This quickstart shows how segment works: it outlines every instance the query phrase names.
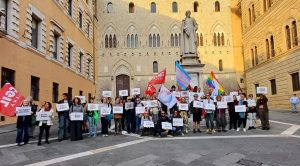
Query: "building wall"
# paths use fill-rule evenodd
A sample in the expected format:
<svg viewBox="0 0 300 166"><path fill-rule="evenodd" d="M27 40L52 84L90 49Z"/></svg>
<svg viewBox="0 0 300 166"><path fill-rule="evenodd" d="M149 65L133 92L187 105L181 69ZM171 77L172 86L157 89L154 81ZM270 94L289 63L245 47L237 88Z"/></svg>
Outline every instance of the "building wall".
<svg viewBox="0 0 300 166"><path fill-rule="evenodd" d="M31 86L31 76L39 77L39 100L34 102L40 105L44 101L48 101L52 102L52 82L59 83L59 98L61 98L61 94L68 92L68 87L71 87L73 96L79 95L80 89L87 98L89 93L95 97L94 72L94 37L93 33L94 29L94 10L92 0L87 4L85 0L73 0L72 9L72 16L69 16L67 10L67 1L61 0L50 0L46 3L38 0L8 0L8 11L7 29L1 29L0 44L1 56L0 67L4 67L15 71L15 85L18 91L25 96L30 96ZM32 16L40 18L38 34L40 34L37 49L31 46L31 37ZM54 41L53 34L59 31L61 36L59 40L59 52L57 60L54 58L53 53L54 49L53 42ZM68 43L73 43L73 48L71 62L71 66L68 66ZM79 28L79 10L81 10L83 15L83 27ZM83 53L82 66L82 70L80 73L79 64L79 52ZM90 24L89 29L90 36L88 34L88 23ZM92 62L88 63L89 59Z"/></svg>
<svg viewBox="0 0 300 166"><path fill-rule="evenodd" d="M242 73L242 63L240 64L235 61L237 56L242 57L240 41L232 39L235 37L242 37L233 35L233 30L240 30L238 29L233 29L232 19L241 19L237 16L233 16L231 0L220 1L221 8L220 12L215 12L215 0L201 1L188 0L188 1L177 0L178 9L177 13L172 12L172 6L173 0L159 1L153 1L156 3L157 13L150 13L150 5L152 1L149 0L142 1L134 0L105 0L98 3L98 15L99 19L98 30L97 46L99 58L96 62L99 67L97 71L97 91L99 94L103 90L111 90L115 91L116 87L115 81L117 75L122 74L130 75L130 88L138 87L142 88L142 92L146 88L147 82L153 77L152 65L154 61L158 61L159 71L167 67L167 85L169 88L172 84L176 84L175 75L175 61L180 60L179 47L171 47L171 34L180 33L182 19L185 17L186 10L192 10L192 15L196 20L198 24L198 33L203 35L203 46L198 46L198 54L201 62L205 64L203 81L205 81L210 72L214 71L227 91L241 87L239 83L240 78L243 78L243 74L236 74L236 65L241 66L237 69ZM149 48L149 34L160 34L161 46L158 48ZM127 34L137 34L139 42L138 48L127 48ZM117 48L105 48L105 35L116 35L117 41ZM224 46L213 46L213 37L214 33L223 33L225 37L224 42ZM193 2L199 3L198 12L194 12ZM134 3L134 13L129 13L129 4ZM223 71L219 71L219 60L223 60ZM109 3L112 3L113 9L111 13L107 12Z"/></svg>
<svg viewBox="0 0 300 166"><path fill-rule="evenodd" d="M242 14L243 34L244 59L245 63L245 69L247 92L250 93L255 93L255 84L260 84L258 85L268 87L269 106L274 109L290 109L289 99L291 95L295 93L299 95L299 91L293 91L292 84L291 73L299 72L300 66L299 60L300 58L300 53L299 46L294 46L290 49L287 48L285 27L287 25L291 27L292 21L296 21L297 29L299 33L299 26L300 26L298 21L300 17L299 13L300 1L296 0L273 0L271 7L264 11L263 1L253 0L243 0L241 3ZM271 34L274 38L274 50L275 56L268 59L267 52L266 39L270 39ZM252 8L252 4L254 3L256 19L250 26L249 15L249 8ZM252 62L251 49L255 49L255 45L257 48L258 65L255 62L253 66ZM276 87L277 93L272 95L271 92L271 85L270 80L276 79Z"/></svg>

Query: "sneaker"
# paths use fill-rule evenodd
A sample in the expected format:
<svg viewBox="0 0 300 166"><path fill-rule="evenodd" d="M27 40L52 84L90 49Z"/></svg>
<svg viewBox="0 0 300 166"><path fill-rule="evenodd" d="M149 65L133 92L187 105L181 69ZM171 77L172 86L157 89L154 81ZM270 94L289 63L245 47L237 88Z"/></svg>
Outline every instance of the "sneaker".
<svg viewBox="0 0 300 166"><path fill-rule="evenodd" d="M193 133L196 133L196 131L197 130L193 129Z"/></svg>
<svg viewBox="0 0 300 166"><path fill-rule="evenodd" d="M181 136L184 136L184 133L181 133Z"/></svg>
<svg viewBox="0 0 300 166"><path fill-rule="evenodd" d="M186 134L188 134L188 130L186 128Z"/></svg>
<svg viewBox="0 0 300 166"><path fill-rule="evenodd" d="M238 127L236 131L240 131L240 127L239 129Z"/></svg>
<svg viewBox="0 0 300 166"><path fill-rule="evenodd" d="M214 129L210 130L214 133L217 131Z"/></svg>
<svg viewBox="0 0 300 166"><path fill-rule="evenodd" d="M252 128L253 127L249 127L248 130L251 130Z"/></svg>
<svg viewBox="0 0 300 166"><path fill-rule="evenodd" d="M108 134L106 134L105 137L108 137Z"/></svg>
<svg viewBox="0 0 300 166"><path fill-rule="evenodd" d="M198 128L197 132L201 133L201 130L199 129Z"/></svg>
<svg viewBox="0 0 300 166"><path fill-rule="evenodd" d="M107 135L103 134L102 137L105 137Z"/></svg>
<svg viewBox="0 0 300 166"><path fill-rule="evenodd" d="M246 132L246 128L243 128L243 131Z"/></svg>

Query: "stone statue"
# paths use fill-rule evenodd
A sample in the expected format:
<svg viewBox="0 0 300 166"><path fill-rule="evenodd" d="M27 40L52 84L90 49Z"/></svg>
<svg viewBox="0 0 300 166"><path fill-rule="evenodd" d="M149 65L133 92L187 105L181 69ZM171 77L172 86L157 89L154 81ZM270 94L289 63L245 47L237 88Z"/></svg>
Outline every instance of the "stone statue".
<svg viewBox="0 0 300 166"><path fill-rule="evenodd" d="M180 53L184 56L188 54L196 55L197 51L196 42L197 44L197 36L196 32L198 28L198 24L197 24L195 19L191 17L191 11L187 10L185 14L186 16L186 18L182 20L181 34Z"/></svg>

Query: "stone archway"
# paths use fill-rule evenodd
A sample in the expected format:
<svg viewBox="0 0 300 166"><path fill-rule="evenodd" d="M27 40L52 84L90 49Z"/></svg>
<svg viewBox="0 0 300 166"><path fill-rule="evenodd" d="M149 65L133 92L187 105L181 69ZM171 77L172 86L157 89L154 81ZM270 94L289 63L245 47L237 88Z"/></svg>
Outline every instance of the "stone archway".
<svg viewBox="0 0 300 166"><path fill-rule="evenodd" d="M119 96L119 91L122 90L128 90L128 93L130 93L130 76L123 74L116 76L116 96Z"/></svg>

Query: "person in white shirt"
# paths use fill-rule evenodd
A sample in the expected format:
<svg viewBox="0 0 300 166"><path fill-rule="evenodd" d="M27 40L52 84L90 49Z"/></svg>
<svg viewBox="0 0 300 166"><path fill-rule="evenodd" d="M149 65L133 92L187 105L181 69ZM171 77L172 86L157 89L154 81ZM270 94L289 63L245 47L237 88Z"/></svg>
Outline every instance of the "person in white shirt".
<svg viewBox="0 0 300 166"><path fill-rule="evenodd" d="M291 109L292 113L298 113L298 109L299 99L296 95L297 94L293 94L293 95L290 99L290 101L292 109L292 111Z"/></svg>
<svg viewBox="0 0 300 166"><path fill-rule="evenodd" d="M45 102L45 103L42 107L38 112L49 113L49 119L47 120L39 121L40 133L39 132L38 146L42 145L41 144L41 140L45 129L46 134L45 141L45 143L49 144L49 134L50 128L53 124L54 114L53 115L54 111L52 110L52 106L50 102Z"/></svg>

